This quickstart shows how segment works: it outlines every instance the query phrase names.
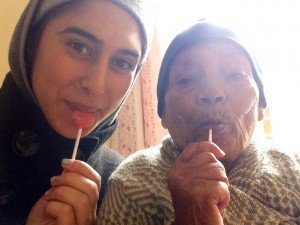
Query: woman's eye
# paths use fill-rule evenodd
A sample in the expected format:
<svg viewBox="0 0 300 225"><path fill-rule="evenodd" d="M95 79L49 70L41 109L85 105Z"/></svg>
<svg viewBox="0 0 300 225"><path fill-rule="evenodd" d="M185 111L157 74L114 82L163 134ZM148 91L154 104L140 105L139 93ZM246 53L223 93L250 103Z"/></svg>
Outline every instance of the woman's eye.
<svg viewBox="0 0 300 225"><path fill-rule="evenodd" d="M91 55L89 49L84 45L78 42L72 42L68 44L70 45L70 47L78 53L82 55L86 55L87 56Z"/></svg>
<svg viewBox="0 0 300 225"><path fill-rule="evenodd" d="M241 78L245 76L243 73L237 72L235 73L230 73L226 76L231 79L236 79Z"/></svg>
<svg viewBox="0 0 300 225"><path fill-rule="evenodd" d="M184 86L185 86L192 83L192 79L187 78L183 78L183 79L178 80L178 84Z"/></svg>
<svg viewBox="0 0 300 225"><path fill-rule="evenodd" d="M185 87L190 85L196 83L197 79L197 76L189 74L184 74L182 75L177 77L176 81L177 85Z"/></svg>
<svg viewBox="0 0 300 225"><path fill-rule="evenodd" d="M133 68L133 66L129 61L122 59L113 59L112 62L113 65L118 67L122 69L129 69Z"/></svg>

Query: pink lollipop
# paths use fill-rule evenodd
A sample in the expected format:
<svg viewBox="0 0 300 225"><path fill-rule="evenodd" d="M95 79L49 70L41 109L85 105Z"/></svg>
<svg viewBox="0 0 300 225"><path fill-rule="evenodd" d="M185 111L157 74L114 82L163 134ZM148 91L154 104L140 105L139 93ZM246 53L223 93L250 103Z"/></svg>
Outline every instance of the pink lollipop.
<svg viewBox="0 0 300 225"><path fill-rule="evenodd" d="M90 128L94 123L95 118L94 118L93 114L80 111L74 111L72 115L72 119L74 124L80 128Z"/></svg>
<svg viewBox="0 0 300 225"><path fill-rule="evenodd" d="M93 126L95 118L94 118L93 114L80 111L74 111L72 115L72 119L74 124L79 127L73 152L72 157L73 161L76 157L77 151L83 127L84 128L89 128Z"/></svg>

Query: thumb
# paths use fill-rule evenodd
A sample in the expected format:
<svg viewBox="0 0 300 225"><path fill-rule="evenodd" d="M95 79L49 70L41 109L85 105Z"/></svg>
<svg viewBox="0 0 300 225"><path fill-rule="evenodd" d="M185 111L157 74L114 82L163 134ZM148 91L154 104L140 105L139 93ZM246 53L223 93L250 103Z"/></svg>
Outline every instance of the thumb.
<svg viewBox="0 0 300 225"><path fill-rule="evenodd" d="M39 225L43 223L41 222L46 222L44 221L51 218L46 218L44 214L46 206L47 206L48 202L47 200L42 197L38 201L33 207L30 212L27 219L26 225Z"/></svg>

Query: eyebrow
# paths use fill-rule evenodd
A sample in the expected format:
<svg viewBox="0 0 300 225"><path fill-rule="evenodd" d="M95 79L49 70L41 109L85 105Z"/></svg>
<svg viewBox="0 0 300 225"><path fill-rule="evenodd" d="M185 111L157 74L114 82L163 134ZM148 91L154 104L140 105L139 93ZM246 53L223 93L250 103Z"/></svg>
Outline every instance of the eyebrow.
<svg viewBox="0 0 300 225"><path fill-rule="evenodd" d="M90 33L80 28L73 26L71 27L69 27L63 30L58 32L58 34L62 34L71 33L76 34L89 40L97 44L99 44L102 42L97 37ZM137 58L141 57L140 56L139 52L137 51L126 49L122 49L117 52L119 52L123 54L131 56Z"/></svg>
<svg viewBox="0 0 300 225"><path fill-rule="evenodd" d="M92 34L88 32L84 31L84 30L77 27L69 27L63 30L58 32L58 34L60 34L73 33L83 37L91 41L96 43L100 43L100 40Z"/></svg>
<svg viewBox="0 0 300 225"><path fill-rule="evenodd" d="M137 58L141 57L140 56L139 52L137 51L125 49L123 49L119 51L120 53L131 56Z"/></svg>

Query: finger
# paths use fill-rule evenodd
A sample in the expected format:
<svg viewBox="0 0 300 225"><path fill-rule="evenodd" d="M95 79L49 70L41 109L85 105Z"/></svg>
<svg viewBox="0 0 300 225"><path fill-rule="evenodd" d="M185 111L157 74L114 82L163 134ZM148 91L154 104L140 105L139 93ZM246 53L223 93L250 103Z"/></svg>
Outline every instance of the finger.
<svg viewBox="0 0 300 225"><path fill-rule="evenodd" d="M62 166L65 171L77 173L82 175L82 176L94 181L97 185L98 186L98 190L100 190L101 184L101 178L99 174L89 165L86 163L82 161L77 160L63 159L62 162Z"/></svg>
<svg viewBox="0 0 300 225"><path fill-rule="evenodd" d="M196 221L192 224L196 224L215 225L223 225L223 220L221 215L216 205L209 205L204 208L204 210L192 208L193 217L193 221ZM178 224L182 224L184 223L180 223ZM185 222L184 224L186 224Z"/></svg>
<svg viewBox="0 0 300 225"><path fill-rule="evenodd" d="M88 196L91 206L96 206L98 201L99 195L99 188L95 182L79 174L71 172L65 172L60 175L61 176L52 177L51 180L51 185L54 187L59 187L64 186L69 187L78 191Z"/></svg>
<svg viewBox="0 0 300 225"><path fill-rule="evenodd" d="M222 159L225 155L225 153L214 143L207 141L201 141L203 142L196 143L192 143L187 146L184 150L179 157L180 160L187 162L189 161L199 154L206 152L210 152L211 153L218 159Z"/></svg>
<svg viewBox="0 0 300 225"><path fill-rule="evenodd" d="M215 158L213 154L208 152L203 153L199 154L191 160L187 162L180 161L177 160L171 168L168 173L167 178L168 185L175 186L180 186L185 189L189 189L192 187L199 185L198 182L202 182L204 180L218 181L222 181L229 185L229 181L227 176L226 171L222 163Z"/></svg>
<svg viewBox="0 0 300 225"><path fill-rule="evenodd" d="M209 180L222 181L229 185L229 181L227 176L226 171L222 163L218 161L216 161L205 163L205 162L202 164L198 162L196 157L193 161L189 162L189 166L188 171L189 177L193 177L193 180L197 180L197 178L199 178ZM203 159L199 159L198 161L200 161Z"/></svg>
<svg viewBox="0 0 300 225"><path fill-rule="evenodd" d="M73 210L74 216L78 225L81 224L89 224L95 221L96 219L96 204L91 204L89 197L86 194L74 189L67 186L58 186L60 187L53 188L47 193L47 197L48 201L59 202L64 203L64 204L69 206ZM68 209L70 209L65 206L67 211Z"/></svg>
<svg viewBox="0 0 300 225"><path fill-rule="evenodd" d="M56 201L49 201L45 209L46 214L56 219L56 225L72 225L76 224L75 215L72 207L69 205L62 202Z"/></svg>
<svg viewBox="0 0 300 225"><path fill-rule="evenodd" d="M198 168L204 166L209 166L210 164L214 164L220 162L215 156L213 153L209 152L202 152L204 153L199 153L194 155L189 161L182 161L182 162L190 167L194 167ZM220 164L220 168L222 166L221 162Z"/></svg>
<svg viewBox="0 0 300 225"><path fill-rule="evenodd" d="M45 212L46 207L48 203L48 201L42 197L42 198L39 199L32 208L28 216L26 221L26 225L30 225L47 224L51 224L51 223L55 218Z"/></svg>
<svg viewBox="0 0 300 225"><path fill-rule="evenodd" d="M202 185L193 190L193 195L195 199L199 199L197 202L201 204L209 206L209 205L218 206L218 211L222 211L225 209L229 202L230 198L230 193L228 187L228 186L225 182L219 181L207 181L207 180L201 183Z"/></svg>
<svg viewBox="0 0 300 225"><path fill-rule="evenodd" d="M229 202L230 198L230 195L227 184L223 182L207 182L207 188L203 190L202 191L199 187L200 192L194 196L201 196L201 193L204 193L204 196L200 197L199 201L197 201L198 207L202 212L201 211L202 216L206 220L205 224L223 224L222 221L221 212L224 211Z"/></svg>
<svg viewBox="0 0 300 225"><path fill-rule="evenodd" d="M176 221L179 218L178 224L193 224L190 220L188 222L183 220L186 218L193 218L194 224L217 225L223 224L222 219L220 212L225 209L229 201L230 195L229 196L228 186L223 182L211 181L203 180L199 181L198 185L189 185L187 189L185 188L178 187L174 189L171 188L171 195L175 212Z"/></svg>
<svg viewBox="0 0 300 225"><path fill-rule="evenodd" d="M219 186L217 190L216 190L218 198L216 201L217 202L216 206L217 205L220 212L223 212L228 204L229 204L230 198L230 193L228 187L228 185L224 182L219 182Z"/></svg>

